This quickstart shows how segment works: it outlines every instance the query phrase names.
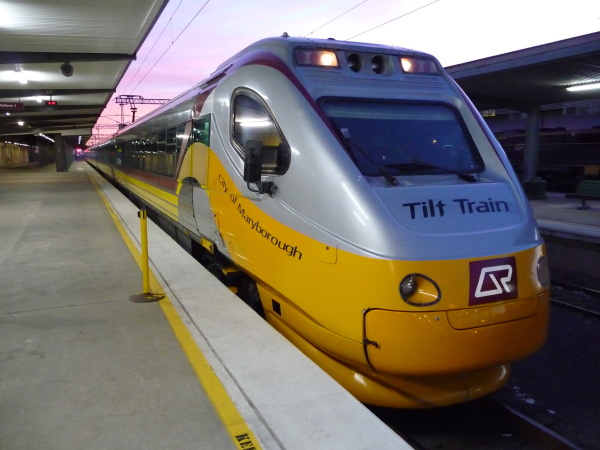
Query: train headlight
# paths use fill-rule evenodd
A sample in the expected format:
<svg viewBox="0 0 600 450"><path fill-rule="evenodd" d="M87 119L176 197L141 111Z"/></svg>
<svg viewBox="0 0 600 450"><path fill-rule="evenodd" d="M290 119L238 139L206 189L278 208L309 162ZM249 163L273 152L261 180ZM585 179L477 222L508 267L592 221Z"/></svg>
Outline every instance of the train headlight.
<svg viewBox="0 0 600 450"><path fill-rule="evenodd" d="M546 256L542 256L538 259L537 266L537 277L540 284L545 287L550 285L550 274L549 265Z"/></svg>
<svg viewBox="0 0 600 450"><path fill-rule="evenodd" d="M401 67L405 73L424 74L435 74L439 73L438 68L434 60L429 59L425 58L401 57L400 59Z"/></svg>
<svg viewBox="0 0 600 450"><path fill-rule="evenodd" d="M330 50L321 50L313 49L299 48L294 50L294 57L296 64L304 66L314 66L331 67L335 68L339 67L336 53Z"/></svg>
<svg viewBox="0 0 600 450"><path fill-rule="evenodd" d="M412 273L405 276L400 283L399 289L402 299L407 303L413 306L430 306L438 303L441 299L441 290L435 281L425 275L416 273Z"/></svg>

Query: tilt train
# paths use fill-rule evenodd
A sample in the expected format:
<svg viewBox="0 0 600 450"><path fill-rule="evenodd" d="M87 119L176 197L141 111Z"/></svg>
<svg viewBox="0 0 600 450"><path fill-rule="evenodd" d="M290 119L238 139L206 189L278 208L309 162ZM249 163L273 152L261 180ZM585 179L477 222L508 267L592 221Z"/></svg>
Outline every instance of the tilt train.
<svg viewBox="0 0 600 450"><path fill-rule="evenodd" d="M544 244L526 199L504 152L468 99L432 55L396 47L283 36L257 41L222 64L208 79L90 150L90 164L190 236L214 274L238 280L240 292L271 324L363 403L392 407L423 408L447 405L474 399L498 389L509 378L510 364L537 351L545 342L549 318L549 276Z"/></svg>

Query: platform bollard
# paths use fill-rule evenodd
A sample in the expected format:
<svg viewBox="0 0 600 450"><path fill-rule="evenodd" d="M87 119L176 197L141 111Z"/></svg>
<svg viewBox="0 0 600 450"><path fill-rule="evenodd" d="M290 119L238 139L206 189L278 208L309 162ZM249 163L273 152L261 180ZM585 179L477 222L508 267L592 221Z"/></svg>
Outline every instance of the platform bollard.
<svg viewBox="0 0 600 450"><path fill-rule="evenodd" d="M138 211L138 217L140 218L141 240L141 265L142 273L143 293L132 295L130 301L139 303L156 301L164 298L164 295L152 293L150 291L150 284L149 280L150 276L149 267L148 249L147 230L147 211L144 209Z"/></svg>

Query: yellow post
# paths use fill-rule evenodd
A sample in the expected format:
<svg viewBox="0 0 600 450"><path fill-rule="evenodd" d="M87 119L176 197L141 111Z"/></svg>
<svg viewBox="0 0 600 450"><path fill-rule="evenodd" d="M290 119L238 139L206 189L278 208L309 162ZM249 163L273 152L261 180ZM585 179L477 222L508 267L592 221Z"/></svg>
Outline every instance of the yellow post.
<svg viewBox="0 0 600 450"><path fill-rule="evenodd" d="M143 293L145 294L150 293L149 276L148 248L147 233L147 211L143 209L138 212L138 217L140 218L141 236L141 247L142 259L141 264L143 284Z"/></svg>
<svg viewBox="0 0 600 450"><path fill-rule="evenodd" d="M138 217L140 218L141 240L141 264L143 287L143 293L133 295L129 298L133 302L152 302L164 298L164 295L160 294L154 294L150 292L150 284L149 280L150 278L149 265L148 250L147 227L147 211L143 209L138 212Z"/></svg>

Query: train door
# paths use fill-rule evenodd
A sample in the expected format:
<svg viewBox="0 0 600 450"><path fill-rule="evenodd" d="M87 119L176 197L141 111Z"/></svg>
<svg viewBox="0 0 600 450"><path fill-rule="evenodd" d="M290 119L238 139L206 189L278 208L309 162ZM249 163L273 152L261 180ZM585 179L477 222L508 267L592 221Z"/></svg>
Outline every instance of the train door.
<svg viewBox="0 0 600 450"><path fill-rule="evenodd" d="M179 197L179 219L187 228L201 236L214 239L216 228L212 213L210 209L207 190L210 128L210 114L194 120L189 140L188 147L182 166L183 179Z"/></svg>
<svg viewBox="0 0 600 450"><path fill-rule="evenodd" d="M183 152L183 162L180 171L181 185L178 194L178 222L197 235L198 231L194 216L193 207L193 186L198 184L197 180L193 177L192 171L192 167L189 160L191 157L191 148L193 143L192 126L192 120L185 124L184 135L181 146L185 149Z"/></svg>
<svg viewBox="0 0 600 450"><path fill-rule="evenodd" d="M117 151L119 146L115 143L110 145L107 150L106 153L105 163L108 165L105 171L109 176L110 178L115 179L115 171L114 169Z"/></svg>

